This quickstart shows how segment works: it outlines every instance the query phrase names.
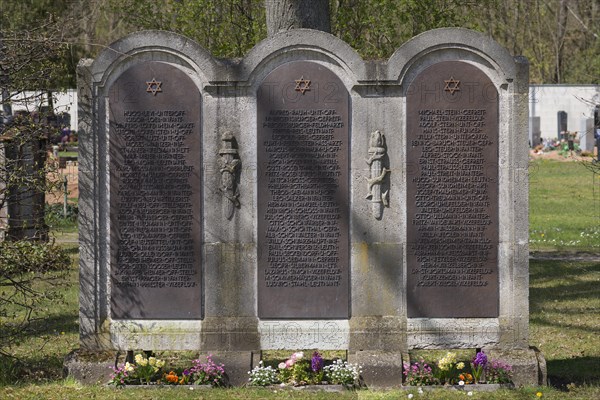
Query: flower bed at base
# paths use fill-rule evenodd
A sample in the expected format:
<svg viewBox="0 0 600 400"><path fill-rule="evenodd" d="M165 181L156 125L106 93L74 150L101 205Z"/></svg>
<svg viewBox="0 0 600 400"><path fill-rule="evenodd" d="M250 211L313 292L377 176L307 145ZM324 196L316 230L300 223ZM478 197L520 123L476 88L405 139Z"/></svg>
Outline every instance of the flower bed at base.
<svg viewBox="0 0 600 400"><path fill-rule="evenodd" d="M361 366L349 363L340 359L334 361L328 366L325 362L318 351L314 351L311 360L305 359L303 351L294 353L284 362L279 363L276 370L271 365L265 366L262 360L253 370L249 371L249 386L270 386L278 384L282 387L296 387L315 386L316 390L320 387L335 385L340 385L349 388L354 388L360 386L360 382Z"/></svg>
<svg viewBox="0 0 600 400"><path fill-rule="evenodd" d="M436 363L432 365L427 363L422 358L419 362L411 363L405 362L403 366L403 372L407 387L438 387L443 388L447 387L470 388L474 386L491 388L491 385L512 385L512 366L500 360L489 360L486 354L481 350L469 363L470 368L466 366L465 362L458 361L455 353L449 352Z"/></svg>
<svg viewBox="0 0 600 400"><path fill-rule="evenodd" d="M147 358L141 354L135 355L135 363L126 362L113 370L109 384L117 387L134 386L160 387L169 385L178 386L194 386L198 387L205 386L224 386L226 383L226 377L223 364L218 365L212 359L212 355L207 355L205 363L199 359L193 359L191 368L180 368L168 369L168 373L163 369L165 365L164 361L151 356Z"/></svg>

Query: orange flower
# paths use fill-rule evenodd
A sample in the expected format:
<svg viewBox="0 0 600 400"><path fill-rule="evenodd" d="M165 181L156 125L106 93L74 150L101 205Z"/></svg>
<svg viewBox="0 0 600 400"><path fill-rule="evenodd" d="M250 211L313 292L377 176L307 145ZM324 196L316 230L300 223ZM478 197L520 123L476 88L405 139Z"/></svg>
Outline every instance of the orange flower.
<svg viewBox="0 0 600 400"><path fill-rule="evenodd" d="M471 374L467 373L462 373L464 374L460 374L459 377L460 380L464 381L465 384L469 384L473 382L473 378Z"/></svg>
<svg viewBox="0 0 600 400"><path fill-rule="evenodd" d="M167 382L172 383L178 383L179 381L179 379L177 375L174 371L170 371L168 375L165 376Z"/></svg>

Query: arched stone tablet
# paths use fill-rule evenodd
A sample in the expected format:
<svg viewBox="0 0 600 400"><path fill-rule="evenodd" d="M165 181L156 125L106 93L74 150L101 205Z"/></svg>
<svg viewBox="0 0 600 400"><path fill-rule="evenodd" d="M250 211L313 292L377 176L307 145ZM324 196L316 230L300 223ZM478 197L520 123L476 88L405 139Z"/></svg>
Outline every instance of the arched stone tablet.
<svg viewBox="0 0 600 400"><path fill-rule="evenodd" d="M200 93L194 82L182 70L163 62L148 61L131 66L118 78L109 90L110 137L109 142L110 176L110 271L111 315L113 319L196 319L202 317L201 230L202 203L201 189L201 124L200 120L201 100Z"/></svg>
<svg viewBox="0 0 600 400"><path fill-rule="evenodd" d="M498 253L498 157L499 139L498 92L491 80L477 67L461 61L444 61L432 65L420 73L410 85L407 95L407 295L408 317L450 318L473 317L499 317Z"/></svg>
<svg viewBox="0 0 600 400"><path fill-rule="evenodd" d="M341 80L330 70L315 62L296 61L282 65L269 74L260 85L257 95L258 148L257 153L259 169L258 184L258 314L260 318L349 318L349 95Z"/></svg>

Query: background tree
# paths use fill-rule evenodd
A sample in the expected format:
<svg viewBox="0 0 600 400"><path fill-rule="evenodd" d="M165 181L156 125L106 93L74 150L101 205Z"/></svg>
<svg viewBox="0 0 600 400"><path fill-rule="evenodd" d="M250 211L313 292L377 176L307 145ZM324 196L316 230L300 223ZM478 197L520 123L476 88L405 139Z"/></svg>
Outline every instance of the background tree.
<svg viewBox="0 0 600 400"><path fill-rule="evenodd" d="M318 30L326 32L331 32L329 2L328 0L265 0L267 33L269 38L279 32L294 29L305 28Z"/></svg>
<svg viewBox="0 0 600 400"><path fill-rule="evenodd" d="M487 33L514 54L523 54L530 60L530 79L532 83L588 83L600 83L600 61L597 56L600 50L600 42L598 38L600 31L600 3L596 0L497 0L494 6L487 9L483 19L489 22L484 25Z"/></svg>
<svg viewBox="0 0 600 400"><path fill-rule="evenodd" d="M259 41L266 37L265 10L263 0L225 0L221 1L201 0L109 0L103 9L107 9L125 23L125 30L130 31L144 29L155 29L172 31L184 35L193 39L217 57L241 57Z"/></svg>
<svg viewBox="0 0 600 400"><path fill-rule="evenodd" d="M68 82L68 66L64 63L66 50L64 33L67 25L44 12L47 6L44 2L31 2L31 8L21 9L12 3L5 6L0 15L0 82L2 110L10 110L10 103L17 98L29 101L32 105L31 112L20 113L13 118L3 118L0 129L0 210L23 204L43 208L31 211L33 226L27 225L30 239L44 239L43 194L54 186L49 166L43 162L47 151L45 140L56 130L46 122L48 117L40 106L46 93ZM31 328L31 323L36 320L35 307L46 294L34 289L33 282L43 280L60 285L60 275L54 272L67 269L70 263L68 256L56 246L31 240L2 240L0 244L0 365L6 366L1 357L13 356L10 351L10 346ZM17 239L21 225L9 225L8 239ZM6 226L6 221L0 221L0 226ZM0 213L0 219L8 216ZM42 198L41 204L35 199ZM27 94L35 88L35 93Z"/></svg>
<svg viewBox="0 0 600 400"><path fill-rule="evenodd" d="M352 0L331 0L332 32L343 40L347 42L365 58L370 59L385 59L391 56L400 45L416 35L431 29L446 27L462 27L481 30L479 17L486 8L494 6L496 0L483 0L475 2L466 2L462 0L433 0L429 1L409 0L386 0L374 1Z"/></svg>

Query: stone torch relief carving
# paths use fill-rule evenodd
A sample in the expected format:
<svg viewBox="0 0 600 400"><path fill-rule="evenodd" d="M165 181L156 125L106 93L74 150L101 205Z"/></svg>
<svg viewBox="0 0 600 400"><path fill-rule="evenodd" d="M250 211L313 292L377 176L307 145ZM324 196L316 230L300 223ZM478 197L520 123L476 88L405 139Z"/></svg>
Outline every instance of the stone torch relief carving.
<svg viewBox="0 0 600 400"><path fill-rule="evenodd" d="M385 177L391 171L384 166L385 157L387 152L384 134L378 130L371 133L369 143L369 147L368 151L369 157L366 161L370 168L370 177L367 177L368 187L369 192L365 199L371 200L373 217L377 219L381 219L383 214L383 208L388 205L388 191L383 191L383 185Z"/></svg>
<svg viewBox="0 0 600 400"><path fill-rule="evenodd" d="M236 207L240 206L236 175L240 162L234 136L231 131L227 131L222 134L222 146L219 152L220 157L219 164L221 176L221 183L220 190L223 194L224 198L223 203L223 213L229 221L232 218Z"/></svg>

